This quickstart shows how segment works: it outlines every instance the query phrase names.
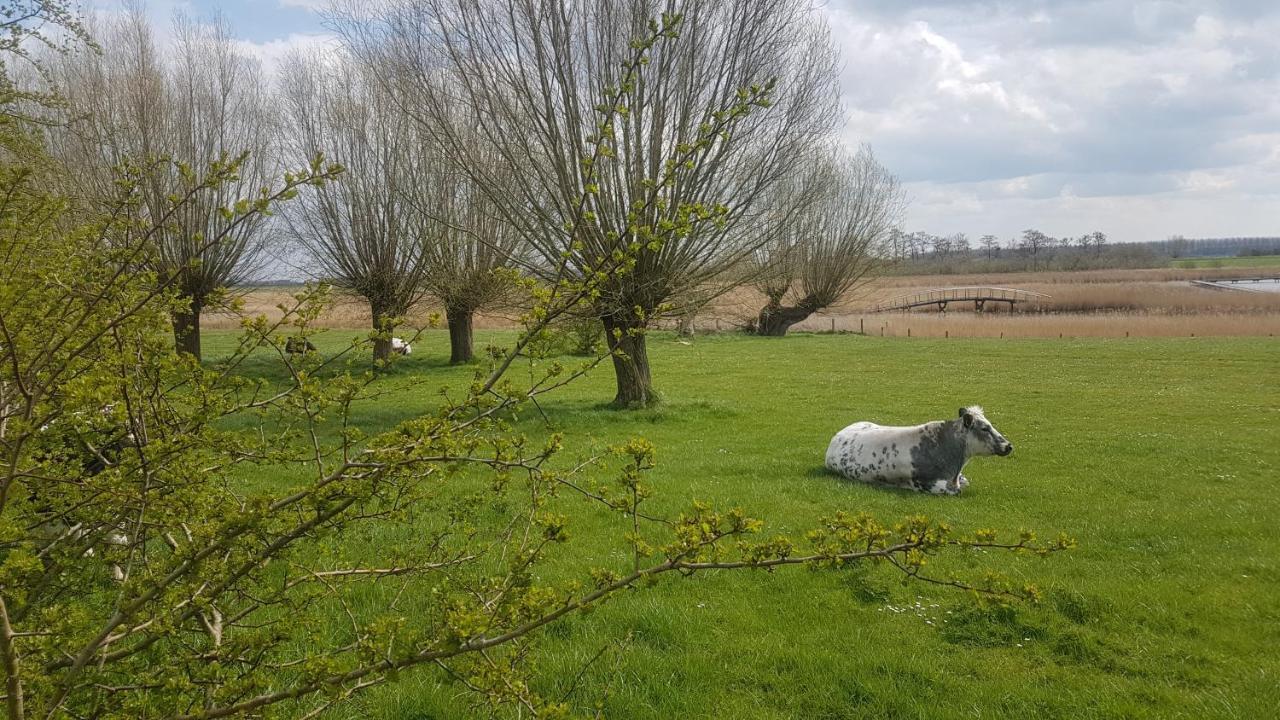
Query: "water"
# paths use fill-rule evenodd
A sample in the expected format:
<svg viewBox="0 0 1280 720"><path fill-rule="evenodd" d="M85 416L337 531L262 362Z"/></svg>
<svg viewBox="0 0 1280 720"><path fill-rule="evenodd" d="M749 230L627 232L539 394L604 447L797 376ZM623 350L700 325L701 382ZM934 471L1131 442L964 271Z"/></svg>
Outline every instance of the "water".
<svg viewBox="0 0 1280 720"><path fill-rule="evenodd" d="M1272 279L1253 283L1238 283L1239 286L1269 292L1280 292L1280 279Z"/></svg>
<svg viewBox="0 0 1280 720"><path fill-rule="evenodd" d="M1226 289L1238 289L1280 293L1280 279L1268 279L1254 282L1232 282L1220 281L1212 282L1215 286Z"/></svg>

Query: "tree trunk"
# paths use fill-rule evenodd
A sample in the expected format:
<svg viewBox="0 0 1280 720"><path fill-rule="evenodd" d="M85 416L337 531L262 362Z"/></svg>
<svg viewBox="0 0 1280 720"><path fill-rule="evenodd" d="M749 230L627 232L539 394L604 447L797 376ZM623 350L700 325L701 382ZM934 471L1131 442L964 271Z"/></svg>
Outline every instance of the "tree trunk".
<svg viewBox="0 0 1280 720"><path fill-rule="evenodd" d="M453 364L460 364L473 360L473 311L469 309L457 308L446 308L446 317L450 335L451 356L449 361Z"/></svg>
<svg viewBox="0 0 1280 720"><path fill-rule="evenodd" d="M757 335L775 337L784 337L791 326L802 321L807 318L819 308L812 308L810 303L802 301L795 306L782 306L779 301L771 299L767 305L761 310L757 319L755 331Z"/></svg>
<svg viewBox="0 0 1280 720"><path fill-rule="evenodd" d="M194 357L197 361L201 361L201 338L200 325L202 305L199 301L192 299L189 311L175 313L172 318L172 323L174 331L176 351L180 354L186 354Z"/></svg>
<svg viewBox="0 0 1280 720"><path fill-rule="evenodd" d="M384 362L389 359L391 352L391 343L389 334L393 329L390 324L389 314L380 305L371 305L373 326L374 330L380 334L387 333L388 337L380 337L374 340L373 349L373 358L376 363L380 361Z"/></svg>
<svg viewBox="0 0 1280 720"><path fill-rule="evenodd" d="M613 404L621 408L642 408L656 403L657 397L652 387L650 370L643 325L634 321L606 317L602 319L615 371L617 391ZM615 337L615 330L620 334Z"/></svg>

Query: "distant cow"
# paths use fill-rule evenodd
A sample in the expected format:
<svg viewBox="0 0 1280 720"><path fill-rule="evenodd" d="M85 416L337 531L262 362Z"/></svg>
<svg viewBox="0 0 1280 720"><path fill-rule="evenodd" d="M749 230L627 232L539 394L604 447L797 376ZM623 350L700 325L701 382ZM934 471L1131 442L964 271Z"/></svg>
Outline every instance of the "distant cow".
<svg viewBox="0 0 1280 720"><path fill-rule="evenodd" d="M961 471L969 458L982 455L1009 455L1014 448L985 417L981 406L960 408L958 418L950 421L936 421L914 426L882 426L869 422L858 422L843 429L831 440L826 455L826 467L850 479L908 488L938 494L957 494L969 484Z"/></svg>
<svg viewBox="0 0 1280 720"><path fill-rule="evenodd" d="M391 352L403 355L409 355L412 351L411 345L403 339L394 336L391 340Z"/></svg>
<svg viewBox="0 0 1280 720"><path fill-rule="evenodd" d="M287 338L285 349L288 354L303 354L307 352L316 352L316 347L307 339L302 337L295 336Z"/></svg>
<svg viewBox="0 0 1280 720"><path fill-rule="evenodd" d="M79 473L74 476L64 476L64 481L82 487L107 469L116 467L125 449L141 445L127 425L118 425L114 418L115 404L106 404L96 414L78 411L65 418L55 419L43 425L34 439L39 450L34 455L38 461L61 467L57 472L66 473L79 465ZM35 478L29 488L28 498L35 516L42 519L33 529L33 534L44 544L39 552L42 556L59 543L89 544L82 552L86 556L96 555L93 545L129 547L130 541L121 524L88 524L74 519L75 507L59 509L39 491L44 478ZM116 580L125 580L125 570L115 562L110 562L110 571Z"/></svg>

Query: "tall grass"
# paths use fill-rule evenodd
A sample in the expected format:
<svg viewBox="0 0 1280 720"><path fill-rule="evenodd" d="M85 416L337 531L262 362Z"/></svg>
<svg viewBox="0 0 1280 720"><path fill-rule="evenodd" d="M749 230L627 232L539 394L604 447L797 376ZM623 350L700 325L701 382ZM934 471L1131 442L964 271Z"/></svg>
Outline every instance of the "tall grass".
<svg viewBox="0 0 1280 720"><path fill-rule="evenodd" d="M913 312L905 313L854 314L814 316L795 328L802 331L832 331L845 332L864 332L869 336L932 338L1009 338L1172 337L1280 336L1280 314L1203 313L1174 315L1147 312L1069 313L1033 313Z"/></svg>
<svg viewBox="0 0 1280 720"><path fill-rule="evenodd" d="M333 305L320 316L318 324L323 327L338 329L363 329L372 328L371 313L367 302L342 297L338 297ZM289 305L297 289L275 287L251 288L241 295L244 311L252 315L262 314L277 319L281 314L279 304ZM419 328L431 326L434 321L443 322L444 307L431 298L411 310L406 319L408 325ZM519 310L512 308L475 315L474 326L477 330L516 327ZM203 326L212 329L233 329L239 326L238 317L225 313L209 312L202 321Z"/></svg>
<svg viewBox="0 0 1280 720"><path fill-rule="evenodd" d="M1017 283L1016 288L1050 295L1044 303L1019 304L1013 307L1014 312L1092 313L1107 311L1142 311L1172 314L1241 312L1260 313L1280 313L1280 293L1223 291L1198 287L1180 281L1160 282L1131 281L1086 283L1058 283L1038 281ZM911 294L931 287L904 287L880 288L876 293L860 301L846 305L849 310L860 310L897 296ZM973 310L973 303L953 303L946 309L951 312ZM995 302L986 306L989 312L1008 312L1007 306Z"/></svg>
<svg viewBox="0 0 1280 720"><path fill-rule="evenodd" d="M1153 337L1198 336L1262 336L1280 334L1280 293L1254 293L1211 290L1190 285L1189 280L1257 276L1257 268L1241 267L1217 269L1160 268L1002 274L998 275L900 276L879 278L839 305L796 326L797 331L879 331L883 324L888 335L909 324L918 336L942 337L948 334L964 337L1115 337L1124 335ZM974 315L972 304L953 303L943 318L932 308L920 309L901 320L901 314L869 315L868 310L881 301L927 289L958 286L1014 287L1050 295L1052 299L1042 304L1017 305L1012 312L998 303L989 305L981 316ZM745 326L756 317L765 300L756 290L744 287L721 298L696 319L693 326L700 331L726 331ZM363 330L371 325L367 305L343 300L319 319L324 327ZM245 294L246 310L277 316L276 305L290 299L289 289L259 287ZM477 315L476 329L514 328L518 309ZM441 308L427 301L409 313L408 325L424 328ZM205 322L210 329L235 327L235 318L210 314Z"/></svg>
<svg viewBox="0 0 1280 720"><path fill-rule="evenodd" d="M1115 269L1094 271L1018 273L998 275L903 276L879 278L838 307L830 308L794 327L802 331L856 331L905 337L908 326L917 337L1116 337L1263 336L1280 334L1280 293L1258 293L1210 290L1191 285L1189 280L1254 276L1258 271L1247 268L1212 270L1164 268L1156 269ZM875 304L928 289L967 286L1011 287L1050 295L1049 301L1013 306L991 303L978 315L971 303L951 303L943 314L931 306L906 313L869 314ZM750 290L741 290L720 300L714 314L700 320L701 329L727 328L744 324L757 312L764 299Z"/></svg>

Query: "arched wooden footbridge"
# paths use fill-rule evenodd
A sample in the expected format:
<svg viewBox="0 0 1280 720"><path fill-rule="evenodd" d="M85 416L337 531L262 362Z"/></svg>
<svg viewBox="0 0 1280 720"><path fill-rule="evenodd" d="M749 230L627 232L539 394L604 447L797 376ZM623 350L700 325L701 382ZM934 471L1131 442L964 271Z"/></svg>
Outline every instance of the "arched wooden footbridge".
<svg viewBox="0 0 1280 720"><path fill-rule="evenodd" d="M1028 302L1045 302L1052 297L1046 294L1017 289L989 287L954 287L927 290L894 298L877 304L872 312L904 311L916 307L936 306L941 311L945 311L949 303L958 302L973 302L976 311L982 312L988 302L1007 303L1011 309L1014 304Z"/></svg>

